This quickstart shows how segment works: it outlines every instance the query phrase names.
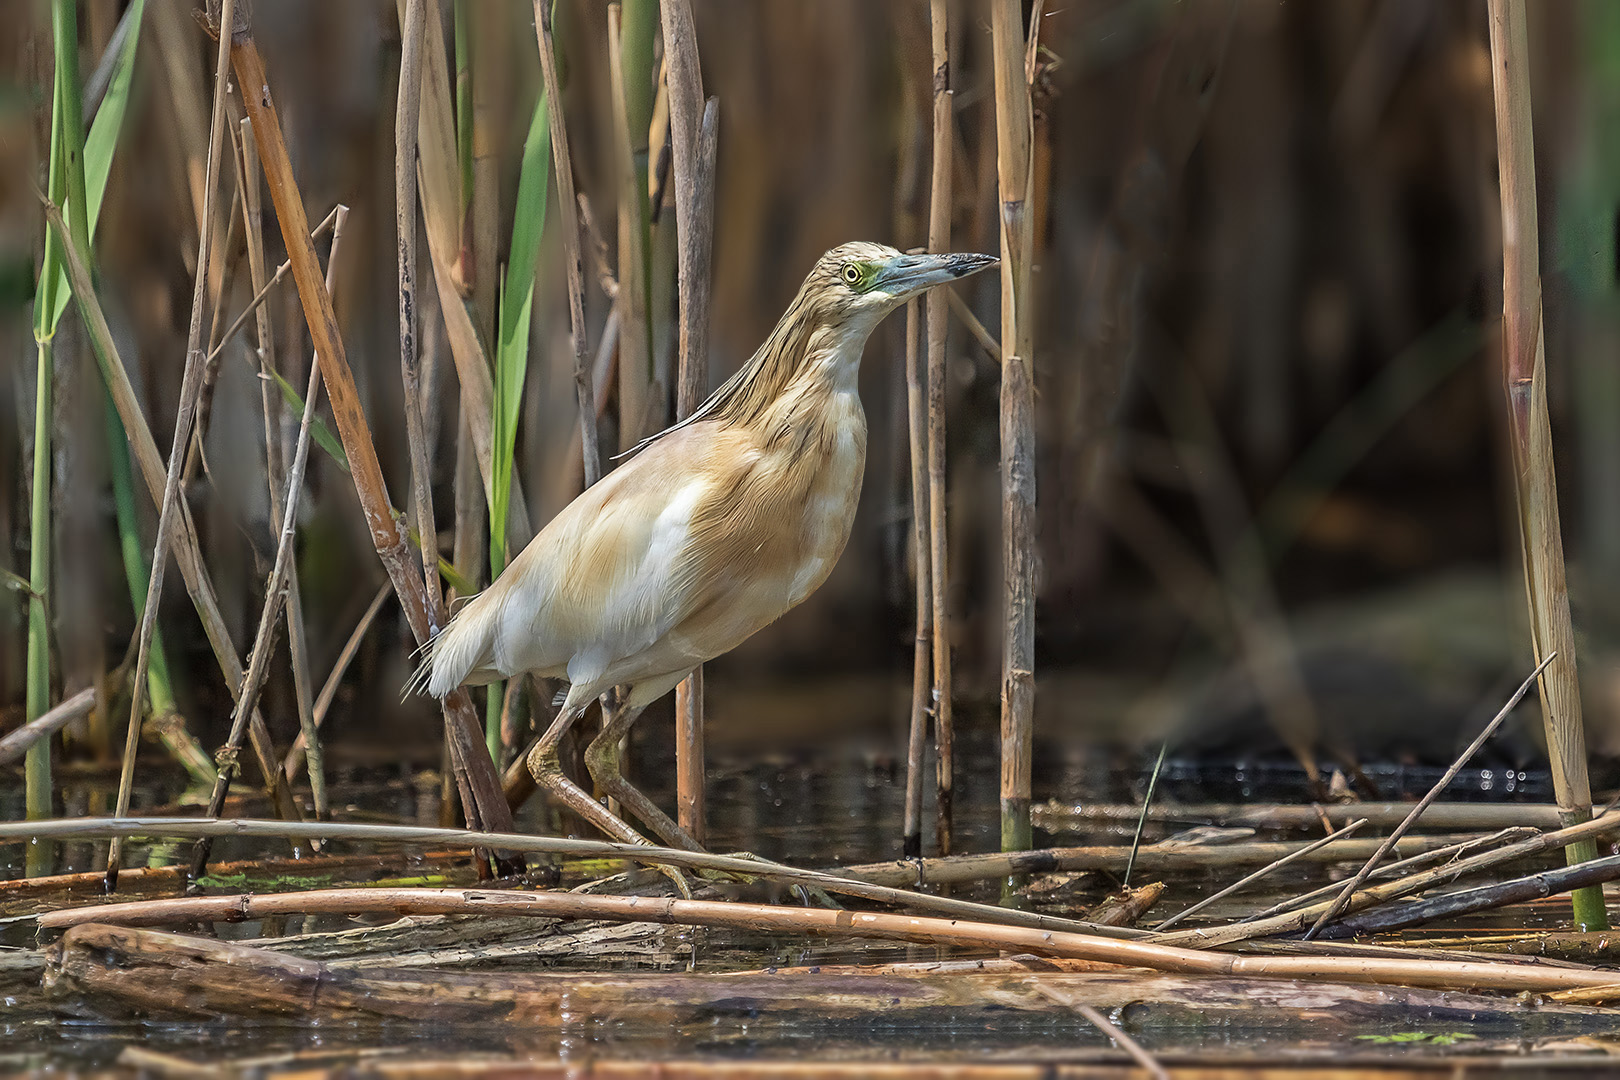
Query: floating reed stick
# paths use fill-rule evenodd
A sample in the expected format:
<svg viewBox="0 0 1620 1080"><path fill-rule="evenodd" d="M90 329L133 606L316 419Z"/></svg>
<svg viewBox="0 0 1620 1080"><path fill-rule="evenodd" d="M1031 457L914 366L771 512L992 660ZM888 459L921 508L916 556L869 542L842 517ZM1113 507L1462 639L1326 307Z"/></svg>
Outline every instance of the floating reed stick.
<svg viewBox="0 0 1620 1080"><path fill-rule="evenodd" d="M1526 13L1522 0L1488 0L1503 229L1503 361L1532 648L1537 662L1554 653L1560 658L1546 669L1539 686L1556 799L1566 826L1587 819L1591 802L1574 642L1565 573L1546 385ZM1577 928L1596 932L1609 928L1600 888L1578 888L1571 898ZM1572 846L1565 855L1572 864L1596 857L1594 842Z"/></svg>
<svg viewBox="0 0 1620 1080"><path fill-rule="evenodd" d="M1177 948L1143 942L933 917L726 902L554 892L410 888L346 888L263 895L198 896L98 905L47 912L39 917L40 930L58 931L85 925L149 926L197 920L237 922L281 914L473 914L656 923L884 939L973 948L993 948L1187 974L1438 987L1540 992L1612 985L1614 973L1588 968L1555 968L1511 963L1311 956L1246 956Z"/></svg>

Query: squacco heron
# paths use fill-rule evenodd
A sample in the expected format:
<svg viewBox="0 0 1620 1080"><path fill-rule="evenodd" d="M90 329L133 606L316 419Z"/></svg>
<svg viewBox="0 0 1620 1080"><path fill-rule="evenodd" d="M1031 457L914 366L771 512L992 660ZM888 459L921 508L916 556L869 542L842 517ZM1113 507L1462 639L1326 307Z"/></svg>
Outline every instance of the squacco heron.
<svg viewBox="0 0 1620 1080"><path fill-rule="evenodd" d="M874 243L850 243L822 255L771 335L744 366L690 416L638 446L633 457L576 498L545 527L489 588L466 605L433 641L414 682L440 698L462 684L482 685L526 673L569 682L559 714L529 752L526 764L541 786L608 835L636 844L648 841L563 773L556 750L563 735L594 700L612 687L624 687L622 702L586 750L586 764L598 787L671 846L699 851L699 845L619 772L618 747L639 714L701 664L728 651L799 604L825 581L849 539L863 476L867 428L856 385L864 345L880 320L923 290L993 266L997 258L978 254L908 254Z"/></svg>

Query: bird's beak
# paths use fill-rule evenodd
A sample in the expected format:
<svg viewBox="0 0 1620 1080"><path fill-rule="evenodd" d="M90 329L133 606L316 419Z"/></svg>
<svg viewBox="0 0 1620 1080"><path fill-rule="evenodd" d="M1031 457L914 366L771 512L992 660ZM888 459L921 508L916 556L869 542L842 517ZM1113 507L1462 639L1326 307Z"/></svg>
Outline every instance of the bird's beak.
<svg viewBox="0 0 1620 1080"><path fill-rule="evenodd" d="M973 253L953 253L947 254L900 255L888 261L880 274L877 287L898 299L908 298L928 288L964 277L997 264L999 260L996 256Z"/></svg>

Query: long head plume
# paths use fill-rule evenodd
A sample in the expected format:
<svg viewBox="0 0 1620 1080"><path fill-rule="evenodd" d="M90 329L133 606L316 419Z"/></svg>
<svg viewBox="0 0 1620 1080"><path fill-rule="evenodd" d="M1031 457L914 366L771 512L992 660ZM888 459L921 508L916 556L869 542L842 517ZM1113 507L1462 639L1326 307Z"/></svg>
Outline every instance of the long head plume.
<svg viewBox="0 0 1620 1080"><path fill-rule="evenodd" d="M816 347L818 336L856 326L868 333L883 316L925 289L972 274L997 263L997 257L977 254L906 255L886 245L857 241L833 248L820 257L772 332L751 358L701 405L682 421L642 441L621 457L636 453L664 435L702 420L715 419L744 424L758 417L787 388L805 357Z"/></svg>

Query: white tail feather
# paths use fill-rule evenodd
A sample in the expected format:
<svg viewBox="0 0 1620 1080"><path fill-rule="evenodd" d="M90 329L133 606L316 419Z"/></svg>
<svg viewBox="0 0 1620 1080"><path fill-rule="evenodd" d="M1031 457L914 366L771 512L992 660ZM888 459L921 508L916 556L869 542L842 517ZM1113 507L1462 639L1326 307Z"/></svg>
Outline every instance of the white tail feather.
<svg viewBox="0 0 1620 1080"><path fill-rule="evenodd" d="M406 684L405 694L425 692L435 698L443 698L467 681L477 668L486 666L493 659L490 655L493 620L475 618L478 607L476 601L459 611L444 629L419 650L422 660Z"/></svg>

